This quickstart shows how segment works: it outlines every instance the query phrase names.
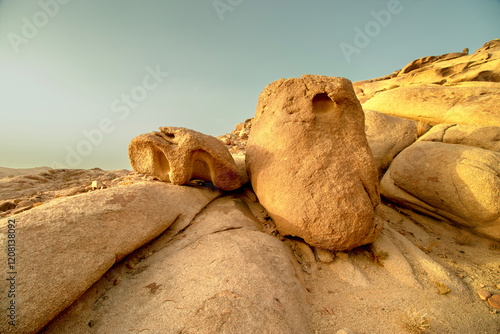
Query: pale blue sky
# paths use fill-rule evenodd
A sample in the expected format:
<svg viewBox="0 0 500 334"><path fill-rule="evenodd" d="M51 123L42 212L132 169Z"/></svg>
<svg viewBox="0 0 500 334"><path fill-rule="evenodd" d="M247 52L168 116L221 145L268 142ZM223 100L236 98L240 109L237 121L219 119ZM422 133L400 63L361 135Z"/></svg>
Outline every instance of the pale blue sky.
<svg viewBox="0 0 500 334"><path fill-rule="evenodd" d="M364 80L389 74L419 57L462 51L466 46L473 52L488 41L500 37L500 0L400 0L316 1L295 0L285 1L217 0L179 1L157 0L0 0L0 90L1 94L0 143L0 166L17 168L43 166L82 168L100 167L106 169L130 168L127 152L128 142L139 134L156 130L158 126L182 126L212 135L229 133L236 124L254 116L258 95L267 84L280 78L298 77L304 73L346 77L352 81ZM369 43L355 39L356 31L369 29ZM347 58L339 46L349 44L358 49ZM391 17L381 15L377 24L374 13L389 12Z"/></svg>

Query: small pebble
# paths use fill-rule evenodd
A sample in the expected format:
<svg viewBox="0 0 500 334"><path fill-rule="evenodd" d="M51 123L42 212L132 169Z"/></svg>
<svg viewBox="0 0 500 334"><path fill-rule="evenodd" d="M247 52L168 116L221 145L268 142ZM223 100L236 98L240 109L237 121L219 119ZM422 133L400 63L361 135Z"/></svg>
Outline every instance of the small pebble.
<svg viewBox="0 0 500 334"><path fill-rule="evenodd" d="M490 306L494 308L500 309L500 295L492 295L488 300Z"/></svg>
<svg viewBox="0 0 500 334"><path fill-rule="evenodd" d="M113 283L113 285L118 285L120 283L118 279L115 279Z"/></svg>
<svg viewBox="0 0 500 334"><path fill-rule="evenodd" d="M316 260L317 260L324 263L329 263L333 261L335 257L335 254L327 250L322 249L320 248L314 247L314 252L316 256Z"/></svg>
<svg viewBox="0 0 500 334"><path fill-rule="evenodd" d="M478 294L481 300L485 301L489 299L491 296L491 295L487 290L481 289L477 291Z"/></svg>
<svg viewBox="0 0 500 334"><path fill-rule="evenodd" d="M0 204L0 211L7 211L15 208L16 206L16 204L10 201L5 201L1 203Z"/></svg>
<svg viewBox="0 0 500 334"><path fill-rule="evenodd" d="M103 185L104 184L100 181L92 181L91 188L92 186L93 190L98 189L102 189Z"/></svg>
<svg viewBox="0 0 500 334"><path fill-rule="evenodd" d="M27 207L32 207L34 203L32 201L28 200L23 200L19 202L16 207L17 209Z"/></svg>
<svg viewBox="0 0 500 334"><path fill-rule="evenodd" d="M347 328L343 329L342 329L336 332L336 334L355 334L355 332Z"/></svg>

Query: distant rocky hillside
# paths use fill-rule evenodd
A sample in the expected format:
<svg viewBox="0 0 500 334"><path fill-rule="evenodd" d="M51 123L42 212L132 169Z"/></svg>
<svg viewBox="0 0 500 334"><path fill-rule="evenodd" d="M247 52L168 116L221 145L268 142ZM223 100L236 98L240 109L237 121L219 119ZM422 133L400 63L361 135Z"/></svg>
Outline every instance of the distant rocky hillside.
<svg viewBox="0 0 500 334"><path fill-rule="evenodd" d="M11 168L0 167L0 178L11 176L13 176L35 174L46 171L52 169L49 167L45 167L25 168L21 169Z"/></svg>
<svg viewBox="0 0 500 334"><path fill-rule="evenodd" d="M60 169L22 170L0 169L0 260L9 276L0 282L0 305L4 305L0 333L297 333L301 334L424 333L500 333L500 39L490 41L474 53L460 52L421 58L385 77L352 83L348 79L311 75L271 82L260 94L255 117L237 125L231 133L214 138L186 128L166 127L131 139L128 156L135 171L71 170Z"/></svg>

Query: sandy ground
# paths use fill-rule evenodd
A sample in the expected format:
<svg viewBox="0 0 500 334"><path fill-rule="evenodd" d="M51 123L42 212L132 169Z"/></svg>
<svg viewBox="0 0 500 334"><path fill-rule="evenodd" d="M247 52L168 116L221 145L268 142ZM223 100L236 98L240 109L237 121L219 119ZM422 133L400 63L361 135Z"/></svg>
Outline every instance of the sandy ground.
<svg viewBox="0 0 500 334"><path fill-rule="evenodd" d="M419 333L419 327L422 333L500 333L500 310L494 309L478 297L477 290L483 288L493 294L500 294L500 243L469 233L457 227L403 209L399 211L406 219L399 221L391 215L385 224L411 242L417 250L429 256L430 261L416 257L407 257L414 277L421 287L408 286L386 268L395 256L389 251L386 259L380 260L380 264L375 263L368 247L362 247L346 253L337 253L332 263L325 263L314 261L302 251L295 251L297 258L302 264L306 287L309 292L313 326L317 334L336 333L342 329L349 329L348 333L366 334L371 333ZM439 290L432 272L426 272L430 268L445 270L441 273L457 281L456 288L449 286L450 291L444 294L446 287ZM412 326L415 322L424 326ZM430 325L426 330L425 324Z"/></svg>

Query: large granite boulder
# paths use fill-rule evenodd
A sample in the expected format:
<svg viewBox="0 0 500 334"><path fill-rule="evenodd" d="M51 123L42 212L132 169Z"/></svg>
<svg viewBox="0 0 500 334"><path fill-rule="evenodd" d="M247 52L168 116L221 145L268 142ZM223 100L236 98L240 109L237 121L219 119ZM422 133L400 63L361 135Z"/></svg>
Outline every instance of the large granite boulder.
<svg viewBox="0 0 500 334"><path fill-rule="evenodd" d="M282 234L302 237L308 244L331 250L343 250L374 242L383 224L378 220L375 211L380 203L377 174L372 155L365 136L364 114L353 90L351 82L346 79L312 75L305 75L298 79L281 79L270 84L260 95L250 137L247 146L247 164L253 188L261 203L268 211Z"/></svg>
<svg viewBox="0 0 500 334"><path fill-rule="evenodd" d="M15 272L15 283L16 325L11 327L7 321L0 321L0 333L35 333L59 313L69 306L91 286L112 266L134 250L155 238L177 220L190 220L212 200L222 194L218 191L188 187L178 187L167 183L149 181L57 199L23 213L0 220L0 246L6 250L13 228L15 232L15 264L11 271ZM0 298L1 305L9 305L11 299L7 293L1 293ZM2 278L0 285L0 291L8 291L10 282ZM0 261L6 264L8 252L4 251L0 253Z"/></svg>
<svg viewBox="0 0 500 334"><path fill-rule="evenodd" d="M152 333L290 333L311 334L309 306L306 301L306 292L301 283L301 272L286 245L275 238L260 231L261 227L243 201L229 196L218 199L212 203L185 228L173 234L166 233L149 245L132 254L110 271L75 303L58 317L45 329L45 333L106 333L110 334L147 332Z"/></svg>
<svg viewBox="0 0 500 334"><path fill-rule="evenodd" d="M423 134L430 129L429 125L408 119L386 115L372 110L364 110L365 114L366 132L368 143L374 157L375 163L380 177L386 171L389 165L397 154L417 140Z"/></svg>
<svg viewBox="0 0 500 334"><path fill-rule="evenodd" d="M424 213L437 217L443 217L493 238L500 239L500 153L498 152L499 128L495 127L459 126L442 125L419 139L420 140L404 150L395 158L381 182L381 194L390 200ZM496 148L497 151L486 149L481 147ZM475 144L479 147L470 146Z"/></svg>
<svg viewBox="0 0 500 334"><path fill-rule="evenodd" d="M217 187L223 190L233 190L238 188L247 181L245 168L239 168L226 146L217 138L184 128L174 127L160 127L160 132L153 132L149 134L143 134L133 139L129 146L129 157L131 165L135 171L153 176L161 180L179 185L186 184L193 179L205 180L211 182Z"/></svg>

